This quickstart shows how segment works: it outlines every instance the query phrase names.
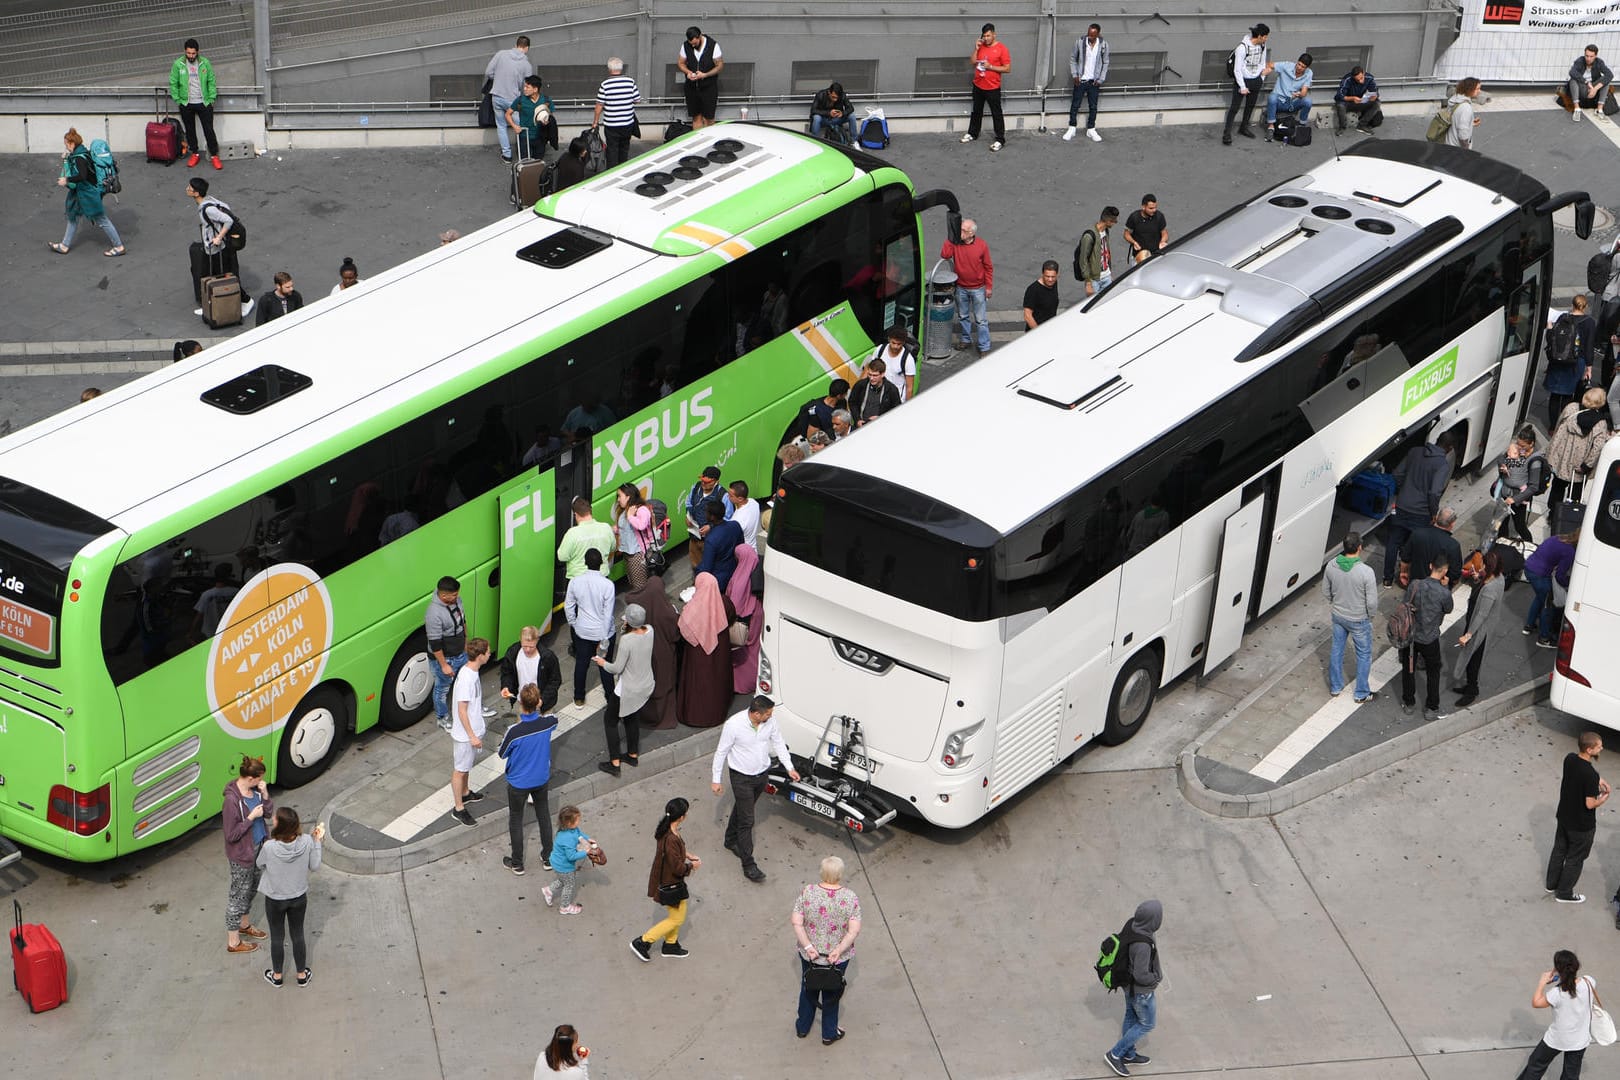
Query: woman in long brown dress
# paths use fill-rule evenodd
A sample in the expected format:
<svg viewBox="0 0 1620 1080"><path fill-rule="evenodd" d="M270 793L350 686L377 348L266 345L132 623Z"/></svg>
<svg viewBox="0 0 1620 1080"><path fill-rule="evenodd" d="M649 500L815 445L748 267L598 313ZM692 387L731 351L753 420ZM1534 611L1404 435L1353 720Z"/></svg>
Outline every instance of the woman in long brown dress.
<svg viewBox="0 0 1620 1080"><path fill-rule="evenodd" d="M666 595L664 582L660 576L649 576L646 584L625 594L625 603L640 605L646 612L648 623L653 629L653 665L655 684L648 715L656 720L656 729L674 729L677 725L677 650L681 635L677 614Z"/></svg>
<svg viewBox="0 0 1620 1080"><path fill-rule="evenodd" d="M696 578L694 594L679 616L679 630L687 646L679 681L679 713L681 722L691 727L704 728L720 725L727 717L733 697L733 676L728 630L735 615L734 605L720 591L713 575L701 572Z"/></svg>

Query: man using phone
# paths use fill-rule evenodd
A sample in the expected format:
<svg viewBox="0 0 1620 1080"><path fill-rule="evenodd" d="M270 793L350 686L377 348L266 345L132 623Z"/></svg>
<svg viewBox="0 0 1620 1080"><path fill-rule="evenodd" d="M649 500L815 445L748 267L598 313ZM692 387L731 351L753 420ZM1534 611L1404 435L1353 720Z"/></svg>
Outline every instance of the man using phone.
<svg viewBox="0 0 1620 1080"><path fill-rule="evenodd" d="M971 55L973 67L972 86L972 108L968 132L959 140L965 144L976 140L981 132L983 110L988 103L992 118L995 137L989 148L993 153L999 151L1005 143L1005 131L1001 101L1002 76L1011 70L1010 55L1007 47L998 41L994 24L985 23Z"/></svg>

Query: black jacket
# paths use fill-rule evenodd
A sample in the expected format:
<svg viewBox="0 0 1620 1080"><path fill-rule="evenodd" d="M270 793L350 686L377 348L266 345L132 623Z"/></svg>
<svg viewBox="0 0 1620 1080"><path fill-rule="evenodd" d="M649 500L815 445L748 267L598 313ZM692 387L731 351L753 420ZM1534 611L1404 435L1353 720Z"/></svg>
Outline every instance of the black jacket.
<svg viewBox="0 0 1620 1080"><path fill-rule="evenodd" d="M1611 87L1613 79L1613 72L1601 58L1596 58L1591 67L1592 84ZM1586 67L1584 54L1576 58L1570 69L1568 79L1576 81L1585 81Z"/></svg>
<svg viewBox="0 0 1620 1080"><path fill-rule="evenodd" d="M872 385L870 379L863 378L849 392L847 397L848 407L854 421L859 425L865 413L865 407ZM900 393L897 387L885 377L881 382L880 399L877 406L877 415L881 415L901 405Z"/></svg>
<svg viewBox="0 0 1620 1080"><path fill-rule="evenodd" d="M281 299L273 288L261 297L257 305L256 326L260 326L283 315ZM303 305L303 298L296 288L287 299L287 315L300 309Z"/></svg>
<svg viewBox="0 0 1620 1080"><path fill-rule="evenodd" d="M839 109L844 117L848 118L853 116L853 108L847 94L836 95L828 88L817 93L812 106L812 113L828 118L833 109Z"/></svg>
<svg viewBox="0 0 1620 1080"><path fill-rule="evenodd" d="M1443 553L1447 556L1449 568L1446 577L1446 587L1454 587L1461 579L1462 555L1459 543L1451 533L1432 525L1413 531L1401 552L1402 560L1410 564L1409 581L1417 581L1430 576L1435 555Z"/></svg>
<svg viewBox="0 0 1620 1080"><path fill-rule="evenodd" d="M560 666L555 654L542 646L539 650L539 665L537 680L541 694L540 712L549 713L556 704L561 684ZM510 691L515 699L520 690L515 660L521 648L521 643L515 643L507 651L500 664L500 682L503 689Z"/></svg>

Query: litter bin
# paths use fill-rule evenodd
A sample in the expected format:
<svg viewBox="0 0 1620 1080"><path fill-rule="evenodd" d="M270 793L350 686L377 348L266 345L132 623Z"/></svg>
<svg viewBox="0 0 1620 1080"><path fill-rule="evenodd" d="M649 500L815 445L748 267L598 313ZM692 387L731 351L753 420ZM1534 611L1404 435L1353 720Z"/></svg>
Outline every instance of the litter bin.
<svg viewBox="0 0 1620 1080"><path fill-rule="evenodd" d="M955 289L957 277L948 260L941 259L935 266L929 276L928 321L926 348L928 359L948 359L955 353L952 343L953 325L956 321Z"/></svg>

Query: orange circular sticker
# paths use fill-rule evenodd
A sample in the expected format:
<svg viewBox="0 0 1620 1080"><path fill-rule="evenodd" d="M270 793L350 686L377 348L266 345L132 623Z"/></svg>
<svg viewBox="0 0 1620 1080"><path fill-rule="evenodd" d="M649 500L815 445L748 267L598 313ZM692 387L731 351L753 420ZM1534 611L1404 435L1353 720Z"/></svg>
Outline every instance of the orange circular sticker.
<svg viewBox="0 0 1620 1080"><path fill-rule="evenodd" d="M220 727L238 738L254 738L283 728L300 699L317 684L325 668L333 632L332 604L324 583L313 570L300 564L286 563L271 566L247 582L226 607L210 647L207 674L207 698Z"/></svg>

